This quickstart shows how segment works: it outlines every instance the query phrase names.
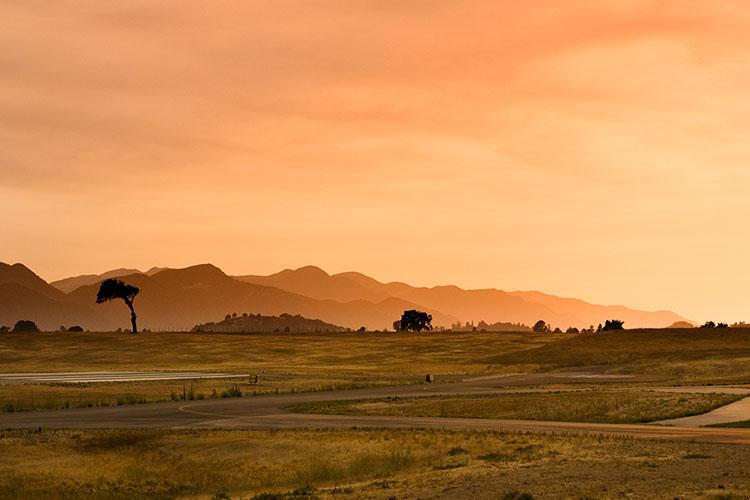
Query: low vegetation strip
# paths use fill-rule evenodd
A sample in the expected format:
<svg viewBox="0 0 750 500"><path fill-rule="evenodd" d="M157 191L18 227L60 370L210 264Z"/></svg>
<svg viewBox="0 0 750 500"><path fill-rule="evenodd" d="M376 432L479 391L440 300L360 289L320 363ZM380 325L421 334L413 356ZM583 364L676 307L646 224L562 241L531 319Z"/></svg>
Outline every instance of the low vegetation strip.
<svg viewBox="0 0 750 500"><path fill-rule="evenodd" d="M704 413L741 399L743 395L716 394L670 393L628 390L594 390L574 392L525 393L444 397L392 398L376 400L338 401L307 403L293 406L289 410L299 413L336 414L349 415L505 419L561 421L599 423L643 423Z"/></svg>
<svg viewBox="0 0 750 500"><path fill-rule="evenodd" d="M190 431L184 430L0 431L0 497L31 499L66 498L110 499L154 498L240 498L247 499L312 498L560 498L652 498L657 484L660 498L715 498L719 492L726 498L743 498L750 490L747 465L750 461L750 447L666 441L645 441L603 436L548 436L490 432L457 432L409 429L405 430L368 430Z"/></svg>
<svg viewBox="0 0 750 500"><path fill-rule="evenodd" d="M750 428L750 420L744 420L746 421L731 422L711 425L708 427L714 427L737 428Z"/></svg>
<svg viewBox="0 0 750 500"><path fill-rule="evenodd" d="M257 383L253 377L226 379L162 380L127 382L79 383L58 383L11 385L0 384L0 412L8 413L37 410L116 406L170 401L210 399L249 396L260 396L292 393L326 391L372 387L414 384L422 380L401 378L381 379L372 378L362 380L342 378L306 377L263 375Z"/></svg>

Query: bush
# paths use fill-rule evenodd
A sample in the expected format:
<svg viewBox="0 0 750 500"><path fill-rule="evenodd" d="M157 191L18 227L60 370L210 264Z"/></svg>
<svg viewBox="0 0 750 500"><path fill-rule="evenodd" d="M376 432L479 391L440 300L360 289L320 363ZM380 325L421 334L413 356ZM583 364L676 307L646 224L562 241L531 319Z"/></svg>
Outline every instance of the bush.
<svg viewBox="0 0 750 500"><path fill-rule="evenodd" d="M75 325L70 327L66 330L69 332L83 332L84 330L81 326L77 325Z"/></svg>
<svg viewBox="0 0 750 500"><path fill-rule="evenodd" d="M549 333L550 331L550 327L546 323L544 320L538 320L533 327L533 331L537 333Z"/></svg>
<svg viewBox="0 0 750 500"><path fill-rule="evenodd" d="M15 325L12 332L39 332L39 328L33 321L29 320L19 320Z"/></svg>
<svg viewBox="0 0 750 500"><path fill-rule="evenodd" d="M226 390L221 393L221 398L225 398L240 397L242 396L242 393L240 389L237 385L235 385L230 388Z"/></svg>
<svg viewBox="0 0 750 500"><path fill-rule="evenodd" d="M623 330L624 328L623 327L624 321L614 319L612 320L606 320L604 326L602 330L605 331Z"/></svg>

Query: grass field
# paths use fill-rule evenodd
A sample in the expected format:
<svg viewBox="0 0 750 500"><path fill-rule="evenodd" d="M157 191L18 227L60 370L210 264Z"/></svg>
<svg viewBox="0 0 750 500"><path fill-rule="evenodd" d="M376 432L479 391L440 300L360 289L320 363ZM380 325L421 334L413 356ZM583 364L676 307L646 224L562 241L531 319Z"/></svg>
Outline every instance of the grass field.
<svg viewBox="0 0 750 500"><path fill-rule="evenodd" d="M648 375L665 383L700 384L739 383L750 383L750 329L723 328L719 329L652 330L613 331L597 335L582 335L572 336L535 348L487 356L484 361L490 365L505 368L513 366L523 371L550 371L592 366L604 373L614 373Z"/></svg>
<svg viewBox="0 0 750 500"><path fill-rule="evenodd" d="M292 407L292 411L303 413L316 413L358 415L435 417L456 417L613 423L632 423L647 422L681 417L704 413L742 398L736 395L673 393L624 390L593 390L572 393L562 392L527 393L450 397L392 398L381 400L335 401L302 404Z"/></svg>
<svg viewBox="0 0 750 500"><path fill-rule="evenodd" d="M493 374L531 371L542 372L585 368L607 373L645 375L660 383L750 383L750 329L691 329L687 330L636 330L590 335L545 335L530 333L500 333L360 334L258 334L242 335L175 333L150 333L134 335L107 333L64 333L0 334L0 372L20 372L123 370L175 370L261 372L323 378L360 377L423 377L427 373L447 376Z"/></svg>
<svg viewBox="0 0 750 500"><path fill-rule="evenodd" d="M750 494L750 447L602 437L404 430L268 431L0 431L0 498L336 498L589 498L744 498ZM7 373L115 370L216 371L263 374L257 386L248 379L70 384L0 385L0 404L19 409L129 403L194 396L208 398L235 387L245 395L422 382L426 373L437 375L438 382L493 374L566 371L633 375L614 386L576 385L587 390L576 394L548 393L336 403L323 411L518 418L615 422L636 422L700 412L734 400L735 396L648 392L649 384L750 383L750 334L746 330L630 331L594 336L482 333L410 335L296 334L229 335L213 334L0 334L0 371Z"/></svg>
<svg viewBox="0 0 750 500"><path fill-rule="evenodd" d="M0 411L93 406L169 400L193 387L193 397L210 397L214 390L220 394L231 386L239 385L244 395L418 383L428 373L437 375L438 381L458 380L462 377L521 372L551 372L569 370L584 370L599 373L629 374L642 383L669 384L691 383L750 383L750 331L733 329L707 330L693 329L612 332L600 335L544 335L529 333L504 333L356 334L262 334L242 335L175 333L150 333L135 335L107 333L62 333L0 334L0 372L45 372L115 370L161 370L234 371L251 374L262 373L261 383L255 387L240 381L172 381L93 384L38 384L18 386L0 386Z"/></svg>
<svg viewBox="0 0 750 500"><path fill-rule="evenodd" d="M706 444L659 442L587 436L538 436L484 432L463 433L415 430L345 430L337 431L88 431L0 432L0 497L34 499L75 498L278 498L396 498L433 497L512 498L511 493L525 493L535 498L695 498L741 498L750 493L750 447Z"/></svg>
<svg viewBox="0 0 750 500"><path fill-rule="evenodd" d="M260 377L258 384L250 377L239 378L119 382L27 384L19 385L0 385L0 412L8 412L85 407L94 407L149 403L174 400L197 400L213 398L249 396L359 388L366 387L388 386L421 383L421 379L411 378L368 378L364 379L315 377L309 378L274 376Z"/></svg>
<svg viewBox="0 0 750 500"><path fill-rule="evenodd" d="M90 371L103 370L142 370L219 371L247 373L266 372L321 376L380 377L423 376L427 373L445 374L468 374L503 371L504 366L488 365L484 358L538 347L563 339L561 335L494 333L366 334L252 334L144 333L136 335L108 333L37 333L33 334L0 334L0 372Z"/></svg>

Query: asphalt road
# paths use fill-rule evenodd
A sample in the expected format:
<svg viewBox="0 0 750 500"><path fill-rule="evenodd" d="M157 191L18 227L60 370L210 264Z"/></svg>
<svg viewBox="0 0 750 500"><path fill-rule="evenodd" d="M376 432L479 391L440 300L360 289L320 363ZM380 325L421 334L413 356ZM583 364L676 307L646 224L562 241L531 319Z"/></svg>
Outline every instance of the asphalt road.
<svg viewBox="0 0 750 500"><path fill-rule="evenodd" d="M545 391L549 389L529 387L528 384L542 384L560 380L559 376L539 375L515 375L517 376L471 379L449 384L432 384L243 398L162 403L113 407L73 409L0 414L0 428L176 428L199 429L278 429L301 428L425 428L456 430L522 431L546 433L590 433L650 439L671 439L726 443L750 444L750 430L694 427L675 427L646 424L641 425L457 418L313 415L288 413L287 407L300 403L339 400L440 395L457 395ZM665 391L750 393L749 388L711 386L707 387L656 388ZM567 382L591 383L591 379L580 374L567 374ZM623 382L617 378L599 377L597 383ZM574 384L569 390L573 393L577 390Z"/></svg>

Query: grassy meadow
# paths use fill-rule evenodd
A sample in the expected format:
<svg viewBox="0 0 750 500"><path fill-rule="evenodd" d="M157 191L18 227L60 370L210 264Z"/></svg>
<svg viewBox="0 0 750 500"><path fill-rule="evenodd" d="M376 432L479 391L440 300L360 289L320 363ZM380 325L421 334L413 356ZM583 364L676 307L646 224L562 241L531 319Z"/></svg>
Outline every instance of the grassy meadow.
<svg viewBox="0 0 750 500"><path fill-rule="evenodd" d="M724 394L709 394L673 393L626 390L587 390L589 391L525 393L447 397L443 396L412 398L393 398L374 400L332 401L300 404L292 407L292 411L305 413L382 416L440 417L534 420L608 423L641 423L682 417L704 413L738 400L744 396Z"/></svg>
<svg viewBox="0 0 750 500"><path fill-rule="evenodd" d="M420 383L427 372L436 376L438 382L456 380L465 377L531 372L585 372L632 376L622 382L631 385L750 383L750 330L725 329L639 330L590 335L561 335L526 333L489 333L483 332L411 334L299 334L287 333L247 334L144 333L136 335L109 333L28 333L0 334L0 373L119 370L201 371L248 373L247 379L229 380L159 381L76 384L0 385L0 411L18 411L86 406L99 406L161 401L184 397L189 390L193 399L214 397L236 386L243 395L312 391ZM259 385L250 383L255 374L261 374Z"/></svg>
<svg viewBox="0 0 750 500"><path fill-rule="evenodd" d="M646 441L610 437L409 430L266 431L4 431L0 435L0 497L32 499L83 498L100 499L163 498L220 499L343 498L509 498L742 498L750 493L750 447L663 441Z"/></svg>
<svg viewBox="0 0 750 500"><path fill-rule="evenodd" d="M716 329L635 330L614 331L596 335L575 335L535 348L495 354L482 359L488 364L488 370L514 367L522 371L559 371L586 368L609 374L628 374L641 377L645 376L659 383L684 384L750 384L750 329L722 328Z"/></svg>
<svg viewBox="0 0 750 500"><path fill-rule="evenodd" d="M344 430L214 431L160 430L0 431L0 498L51 499L60 498L123 499L138 498L243 499L322 498L496 498L512 500L536 498L746 498L750 493L750 447L578 435L532 435L510 433L348 429ZM242 335L173 333L121 334L99 333L0 334L0 371L6 373L117 370L203 371L262 374L257 385L250 376L232 380L155 381L77 384L0 385L0 409L13 410L142 403L151 401L261 394L423 382L425 373L436 374L438 383L467 377L519 373L574 372L629 375L614 384L578 383L574 394L553 391L566 385L564 378L536 393L335 402L297 410L375 415L413 415L570 420L590 422L640 422L697 413L734 401L734 395L649 392L649 385L681 384L750 383L750 332L743 330L678 330L672 331L631 331L584 336L494 333L368 334L264 334Z"/></svg>

